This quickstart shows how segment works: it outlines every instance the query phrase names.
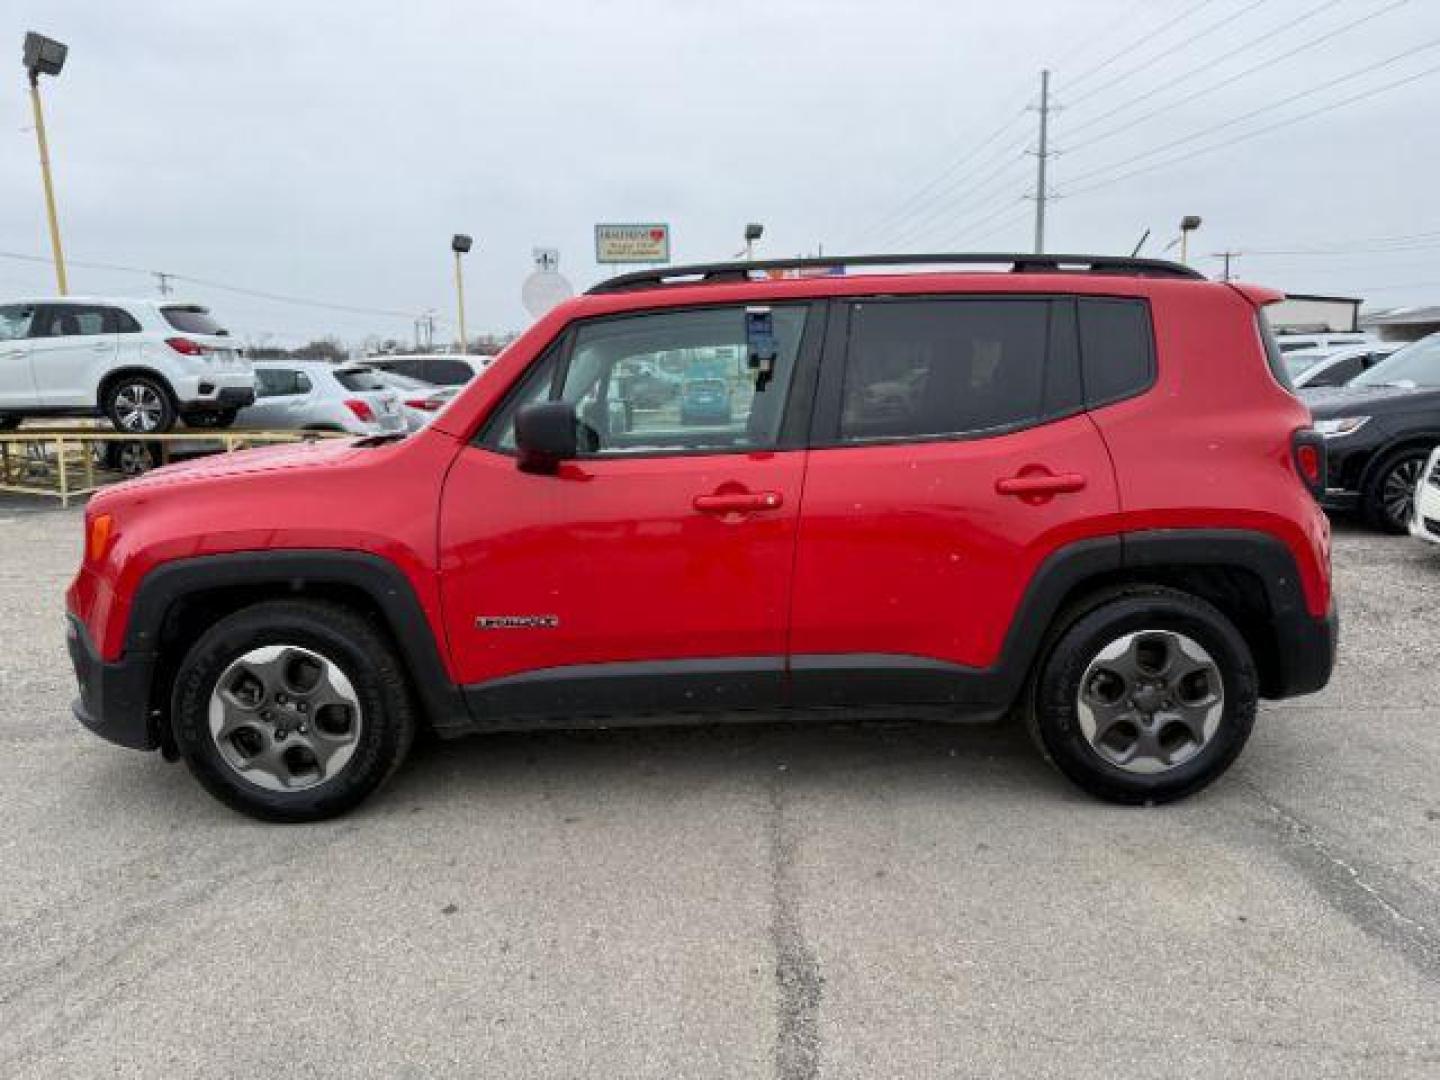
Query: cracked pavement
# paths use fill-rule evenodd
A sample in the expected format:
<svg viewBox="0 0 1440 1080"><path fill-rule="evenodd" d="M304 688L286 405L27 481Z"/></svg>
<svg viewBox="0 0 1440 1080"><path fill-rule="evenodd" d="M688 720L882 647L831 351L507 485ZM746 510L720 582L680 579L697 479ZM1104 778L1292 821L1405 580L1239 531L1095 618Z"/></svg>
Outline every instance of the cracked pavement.
<svg viewBox="0 0 1440 1080"><path fill-rule="evenodd" d="M76 727L60 616L62 591L79 551L79 515L0 500L5 655L0 684L0 1076L339 1076L908 1077L1436 1077L1440 1060L1440 551L1339 526L1335 552L1343 647L1334 684L1319 696L1264 706L1251 743L1229 776L1188 802L1158 809L1116 809L1087 799L1046 768L1017 728L828 725L511 735L421 747L391 785L356 814L318 827L264 827L209 799L179 766L104 744Z"/></svg>

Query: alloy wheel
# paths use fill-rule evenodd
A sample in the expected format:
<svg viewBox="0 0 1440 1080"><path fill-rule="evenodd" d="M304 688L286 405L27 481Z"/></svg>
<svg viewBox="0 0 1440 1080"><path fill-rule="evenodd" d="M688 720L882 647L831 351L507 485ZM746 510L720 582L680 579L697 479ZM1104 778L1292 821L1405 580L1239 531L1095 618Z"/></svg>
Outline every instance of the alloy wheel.
<svg viewBox="0 0 1440 1080"><path fill-rule="evenodd" d="M1381 505L1388 520L1399 529L1407 526L1413 514L1415 492L1424 466L1424 458L1416 456L1404 459L1396 464L1385 476L1381 489Z"/></svg>
<svg viewBox="0 0 1440 1080"><path fill-rule="evenodd" d="M1218 666L1208 651L1191 637L1170 630L1143 630L1123 635L1106 645L1088 665L1080 684L1076 709L1082 733L1093 750L1108 763L1131 773L1152 774L1170 771L1199 754L1217 734L1224 709L1224 685Z"/></svg>
<svg viewBox="0 0 1440 1080"><path fill-rule="evenodd" d="M125 384L117 391L114 401L114 411L121 427L128 431L139 433L151 433L159 427L165 411L165 404L156 388L146 383Z"/></svg>
<svg viewBox="0 0 1440 1080"><path fill-rule="evenodd" d="M247 780L269 791L298 791L317 786L335 777L345 768L358 746L363 720L359 698L350 680L336 663L311 650L293 645L268 645L249 650L231 663L219 677L210 697L208 718L211 735L224 763Z"/></svg>

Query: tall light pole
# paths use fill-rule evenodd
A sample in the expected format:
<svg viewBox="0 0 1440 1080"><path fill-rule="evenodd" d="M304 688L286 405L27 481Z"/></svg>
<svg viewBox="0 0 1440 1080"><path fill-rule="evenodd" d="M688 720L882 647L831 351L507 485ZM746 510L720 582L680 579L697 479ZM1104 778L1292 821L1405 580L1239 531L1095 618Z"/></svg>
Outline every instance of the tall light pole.
<svg viewBox="0 0 1440 1080"><path fill-rule="evenodd" d="M460 354L468 353L465 319L465 308L462 265L462 256L470 251L473 245L473 240L468 234L454 234L451 245L455 260L455 281L457 293Z"/></svg>
<svg viewBox="0 0 1440 1080"><path fill-rule="evenodd" d="M38 87L40 75L58 76L65 62L68 50L64 44L34 32L27 32L24 40L23 63L28 75L50 235L59 295L68 295L68 284L59 230L42 105Z"/></svg>
<svg viewBox="0 0 1440 1080"><path fill-rule="evenodd" d="M1181 239L1181 253L1180 260L1182 264L1188 265L1188 239L1190 234L1201 226L1203 220L1197 215L1185 215L1180 221Z"/></svg>
<svg viewBox="0 0 1440 1080"><path fill-rule="evenodd" d="M744 231L745 247L745 257L747 261L753 260L753 253L754 243L763 237L764 228L762 223L752 222L747 224Z"/></svg>

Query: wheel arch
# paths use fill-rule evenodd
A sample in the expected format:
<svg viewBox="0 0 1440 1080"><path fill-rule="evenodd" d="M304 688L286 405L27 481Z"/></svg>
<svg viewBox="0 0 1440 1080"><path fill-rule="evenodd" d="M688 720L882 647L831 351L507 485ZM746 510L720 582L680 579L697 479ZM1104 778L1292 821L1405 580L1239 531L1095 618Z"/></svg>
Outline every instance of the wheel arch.
<svg viewBox="0 0 1440 1080"><path fill-rule="evenodd" d="M1395 438L1382 446L1371 454L1362 471L1358 488L1362 493L1366 491L1384 466L1397 455L1412 450L1421 450L1430 451L1440 444L1440 429L1430 431L1410 432Z"/></svg>
<svg viewBox="0 0 1440 1080"><path fill-rule="evenodd" d="M195 557L164 564L147 574L137 590L126 635L125 652L157 657L149 698L149 713L153 722L168 715L170 689L186 649L205 629L227 615L262 602L278 599L310 599L341 604L369 618L387 635L403 665L423 717L438 731L464 728L469 719L464 700L448 676L435 632L410 582L399 568L382 557L362 552L310 549L291 551L252 551ZM163 746L169 738L167 726L159 723L154 732Z"/></svg>
<svg viewBox="0 0 1440 1080"><path fill-rule="evenodd" d="M1120 587L1140 585L1168 586L1204 599L1230 619L1250 647L1259 674L1262 697L1277 698L1319 689L1328 678L1334 650L1315 657L1309 647L1296 647L1315 634L1315 619L1309 615L1295 558L1281 539L1249 530L1157 530L1082 541L1056 551L1035 574L1005 638L1004 654L1009 686L1016 696L1032 677L1054 639L1063 629Z"/></svg>
<svg viewBox="0 0 1440 1080"><path fill-rule="evenodd" d="M105 399L110 390L117 382L129 377L143 376L157 381L169 398L173 407L178 411L178 398L171 382L163 373L154 368L141 365L129 364L109 371L102 377L97 387L96 407L103 413L105 409Z"/></svg>

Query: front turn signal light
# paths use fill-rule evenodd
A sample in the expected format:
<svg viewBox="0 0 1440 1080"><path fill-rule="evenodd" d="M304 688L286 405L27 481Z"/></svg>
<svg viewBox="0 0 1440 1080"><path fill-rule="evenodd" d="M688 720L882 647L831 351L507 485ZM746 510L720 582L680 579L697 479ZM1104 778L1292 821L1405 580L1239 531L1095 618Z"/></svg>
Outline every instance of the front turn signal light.
<svg viewBox="0 0 1440 1080"><path fill-rule="evenodd" d="M87 541L87 556L91 562L98 562L103 559L113 535L113 519L111 515L102 513L91 518L89 523Z"/></svg>

